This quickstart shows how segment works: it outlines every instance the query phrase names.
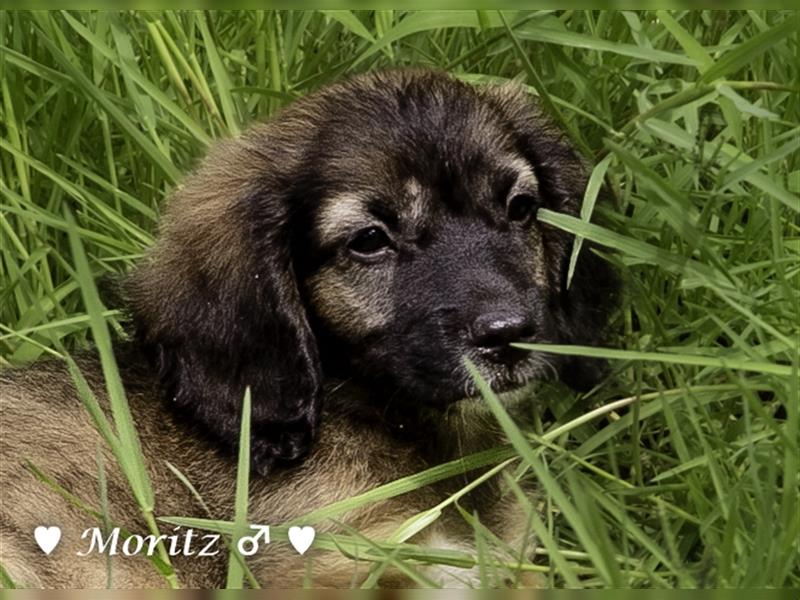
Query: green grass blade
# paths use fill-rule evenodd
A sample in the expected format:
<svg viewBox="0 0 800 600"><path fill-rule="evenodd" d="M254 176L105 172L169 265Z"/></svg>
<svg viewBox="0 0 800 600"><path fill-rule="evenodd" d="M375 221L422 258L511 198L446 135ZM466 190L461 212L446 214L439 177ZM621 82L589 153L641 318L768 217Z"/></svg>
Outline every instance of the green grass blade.
<svg viewBox="0 0 800 600"><path fill-rule="evenodd" d="M621 584L617 567L603 552L595 537L590 534L590 529L583 517L542 461L534 452L525 437L502 406L499 400L473 364L467 360L466 365L484 399L511 443L526 463L532 467L542 490L551 497L572 527L587 553L591 556L593 562L597 567L606 583L617 586Z"/></svg>
<svg viewBox="0 0 800 600"><path fill-rule="evenodd" d="M176 182L180 177L180 173L169 158L150 141L128 117L108 97L106 93L96 87L65 55L45 34L37 30L38 37L50 51L59 64L84 93L98 103L124 130L131 140L135 142L150 159L153 165L158 166L172 183Z"/></svg>
<svg viewBox="0 0 800 600"><path fill-rule="evenodd" d="M580 217L584 222L589 222L593 213L597 198L610 163L612 157L608 156L595 166L588 181L581 206ZM569 262L567 278L567 288L570 287L583 241L583 236L577 235L574 240Z"/></svg>
<svg viewBox="0 0 800 600"><path fill-rule="evenodd" d="M673 364L680 364L723 368L783 376L790 376L793 371L792 366L765 362L755 362L747 359L727 358L703 355L650 352L644 352L582 346L539 344L524 344L520 343L513 346L532 351L545 352L556 354L620 360L633 360L654 361Z"/></svg>
<svg viewBox="0 0 800 600"><path fill-rule="evenodd" d="M241 563L236 557L238 540L248 532L248 515L250 454L251 392L249 386L245 391L242 408L237 469L234 526L235 532L233 536L230 550L226 583L226 589L242 589L244 571Z"/></svg>
<svg viewBox="0 0 800 600"><path fill-rule="evenodd" d="M756 57L782 41L786 37L796 33L800 24L800 17L793 15L780 24L738 45L732 50L728 52L704 73L699 80L700 83L707 83L726 76L750 64Z"/></svg>
<svg viewBox="0 0 800 600"><path fill-rule="evenodd" d="M240 133L242 120L237 104L231 92L232 85L228 74L228 70L222 62L217 45L208 28L206 15L198 13L196 21L203 38L211 69L217 88L217 92L225 119L228 130L233 137Z"/></svg>
<svg viewBox="0 0 800 600"><path fill-rule="evenodd" d="M617 233L604 228L561 213L557 213L546 209L540 209L537 214L537 219L542 222L581 236L597 243L619 251L631 257L663 268L699 282L707 286L720 289L735 295L736 291L726 277L704 263L672 253L661 248Z"/></svg>
<svg viewBox="0 0 800 600"><path fill-rule="evenodd" d="M597 51L624 55L641 60L692 66L696 66L696 61L684 55L641 47L634 45L599 39L594 37L575 33L546 28L532 24L520 28L518 34L520 38L543 43L550 43L570 47L577 47Z"/></svg>
<svg viewBox="0 0 800 600"><path fill-rule="evenodd" d="M82 246L75 224L74 217L67 211L66 216L70 246L75 264L75 277L80 284L83 299L99 356L113 418L119 440L118 460L141 511L153 534L159 535L153 514L155 500L141 447L117 366L106 321L102 318L103 308L94 281L87 257ZM177 579L170 566L170 560L162 541L158 543L159 557L169 568L166 578L171 587L177 587Z"/></svg>

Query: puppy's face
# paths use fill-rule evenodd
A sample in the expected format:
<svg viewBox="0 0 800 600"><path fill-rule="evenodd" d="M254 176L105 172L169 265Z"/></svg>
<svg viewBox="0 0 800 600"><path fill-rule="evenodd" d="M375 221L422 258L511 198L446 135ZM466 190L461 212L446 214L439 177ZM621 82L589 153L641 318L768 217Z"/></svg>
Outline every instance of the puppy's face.
<svg viewBox="0 0 800 600"><path fill-rule="evenodd" d="M306 199L310 216L304 248L311 250L302 274L317 333L323 344L323 363L383 390L386 397L405 397L439 406L475 393L464 359L469 357L496 391L503 392L554 370L545 357L510 347L513 342L557 342L560 279L566 244L549 242L535 215L540 207L562 209L565 201L541 180L536 156L527 151L511 120L487 96L452 80L431 89L420 86L368 90L352 102L347 121L323 126L313 160L314 199Z"/></svg>
<svg viewBox="0 0 800 600"><path fill-rule="evenodd" d="M278 461L295 461L309 450L321 419L326 376L342 376L365 384L375 402L407 400L438 407L475 393L463 359L470 358L495 389L501 392L557 369L573 387L592 380L584 360L563 364L509 347L516 341L596 344L607 320L609 272L595 255L583 252L569 290L564 283L571 236L538 223L535 213L541 207L576 215L586 182L580 161L527 96L517 88L477 88L437 72L399 71L358 76L300 99L267 124L252 127L241 138L220 143L176 192L166 213L158 243L129 279L127 289L140 340L153 357L170 404L229 446L236 445L241 399L247 387L252 391L252 460L263 473Z"/></svg>

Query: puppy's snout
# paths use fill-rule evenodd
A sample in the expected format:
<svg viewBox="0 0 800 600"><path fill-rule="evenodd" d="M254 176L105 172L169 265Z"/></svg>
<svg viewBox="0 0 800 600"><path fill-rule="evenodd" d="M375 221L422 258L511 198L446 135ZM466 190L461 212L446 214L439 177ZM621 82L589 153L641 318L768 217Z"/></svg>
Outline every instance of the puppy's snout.
<svg viewBox="0 0 800 600"><path fill-rule="evenodd" d="M535 329L532 318L521 312L507 311L495 311L482 314L475 319L470 331L472 343L491 359L499 362L512 363L521 360L527 353L521 350L510 347L509 343L530 341L535 333Z"/></svg>

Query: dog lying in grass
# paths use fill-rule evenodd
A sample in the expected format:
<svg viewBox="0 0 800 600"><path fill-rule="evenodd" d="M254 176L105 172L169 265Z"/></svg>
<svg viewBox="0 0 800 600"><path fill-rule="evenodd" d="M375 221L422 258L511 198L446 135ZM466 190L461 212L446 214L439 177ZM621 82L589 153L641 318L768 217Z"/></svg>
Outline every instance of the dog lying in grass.
<svg viewBox="0 0 800 600"><path fill-rule="evenodd" d="M599 344L612 302L613 278L603 260L584 250L570 287L565 284L572 237L536 221L539 207L577 215L587 181L580 160L527 95L515 86L474 87L435 71L403 70L355 76L293 103L270 122L253 126L237 139L222 141L176 191L168 206L157 243L125 282L124 293L136 331L135 341L117 347L117 361L155 496L155 514L232 520L236 482L236 454L245 390L252 398L250 453L252 468L248 517L250 522L277 525L429 467L505 443L477 390L466 357L513 414L531 414L530 382L558 373L575 389L590 385L597 371L591 362L524 351L510 345L515 342ZM88 528L100 526L99 461L104 467L109 523L129 533L148 533L147 524L115 457L80 400L66 366L52 360L0 374L2 474L1 561L7 577L19 585L51 587L105 587L109 576L107 555L89 552ZM532 549L525 515L500 477L492 477L452 505L408 541L422 547L461 550L474 557L475 525L462 515L472 515L506 545L515 563ZM363 582L376 556L358 558L313 547L303 556L277 541L246 560L260 585L295 586L308 577L314 585L341 587ZM435 506L471 480L460 475L314 523L318 532L354 532L375 543L387 540L411 516ZM468 585L478 584L477 570L417 563L386 569L376 582L386 586L417 584ZM179 583L194 587L224 586L227 551L213 556L172 556ZM119 555L110 561L113 587L152 587L166 584L151 558ZM76 362L103 408L109 407L99 361L85 357ZM61 527L61 543L47 556L32 534L41 524ZM526 583L510 569L499 585ZM195 487L196 495L167 467L167 460ZM163 533L173 534L172 525L159 524Z"/></svg>

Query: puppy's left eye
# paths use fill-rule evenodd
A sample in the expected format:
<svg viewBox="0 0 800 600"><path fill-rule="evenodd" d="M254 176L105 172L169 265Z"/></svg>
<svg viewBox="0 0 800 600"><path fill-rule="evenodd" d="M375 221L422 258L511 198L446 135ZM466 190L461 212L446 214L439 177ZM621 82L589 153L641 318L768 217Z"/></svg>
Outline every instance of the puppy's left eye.
<svg viewBox="0 0 800 600"><path fill-rule="evenodd" d="M508 204L507 214L510 221L523 222L528 220L533 213L539 208L536 200L532 195L520 194L512 197Z"/></svg>

